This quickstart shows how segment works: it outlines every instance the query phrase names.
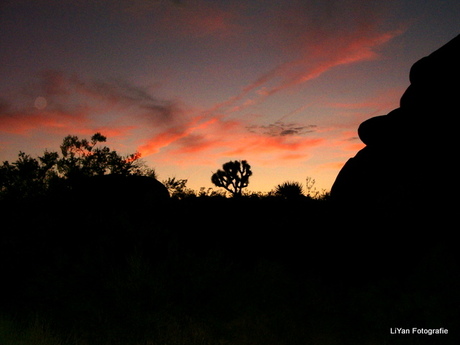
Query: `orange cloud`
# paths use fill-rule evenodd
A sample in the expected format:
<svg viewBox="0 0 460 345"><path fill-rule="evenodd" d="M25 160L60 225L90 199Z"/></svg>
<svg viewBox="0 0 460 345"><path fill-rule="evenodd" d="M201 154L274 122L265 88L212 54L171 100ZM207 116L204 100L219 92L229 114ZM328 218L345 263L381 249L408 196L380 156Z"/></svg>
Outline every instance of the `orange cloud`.
<svg viewBox="0 0 460 345"><path fill-rule="evenodd" d="M279 136L277 137L273 137L258 135L252 135L234 142L235 148L231 149L223 154L227 156L243 156L248 154L252 155L257 154L272 154L290 152L297 152L317 145L323 141L319 138L301 138L297 137L293 138Z"/></svg>
<svg viewBox="0 0 460 345"><path fill-rule="evenodd" d="M68 130L77 126L84 126L88 124L88 115L86 111L80 108L80 111L71 113L59 110L38 110L31 108L13 110L5 106L0 108L0 131L7 133L23 135L31 131L44 129L49 130Z"/></svg>
<svg viewBox="0 0 460 345"><path fill-rule="evenodd" d="M146 88L132 85L122 80L109 79L105 80L88 80L57 71L49 70L40 73L37 81L16 92L17 96L14 100L0 100L0 130L9 133L23 134L29 131L60 130L66 135L72 133L92 132L96 130L122 135L127 133L142 124L151 127L161 127L170 126L183 122L184 113L176 102L156 98L151 95ZM41 99L38 107L36 99Z"/></svg>
<svg viewBox="0 0 460 345"><path fill-rule="evenodd" d="M197 116L189 122L174 128L165 128L149 139L138 149L143 156L152 155L151 160L166 162L181 165L194 165L198 162L215 162L223 158L234 159L250 159L254 161L293 161L304 159L310 149L321 144L324 139L290 134L276 136L262 133L249 132L245 120L226 120L223 116L205 118Z"/></svg>
<svg viewBox="0 0 460 345"><path fill-rule="evenodd" d="M147 140L145 144L141 145L138 149L142 156L148 156L159 152L163 148L180 143L188 143L191 145L186 145L185 151L193 152L194 151L199 151L188 138L196 136L195 132L205 129L217 121L215 118L205 119L201 116L197 116L188 121L172 127L167 127Z"/></svg>
<svg viewBox="0 0 460 345"><path fill-rule="evenodd" d="M185 128L183 131L176 132L172 132L168 131L156 135L145 144L139 147L138 151L140 152L143 157L148 156L152 154L158 153L160 149L167 146L181 138L187 135Z"/></svg>

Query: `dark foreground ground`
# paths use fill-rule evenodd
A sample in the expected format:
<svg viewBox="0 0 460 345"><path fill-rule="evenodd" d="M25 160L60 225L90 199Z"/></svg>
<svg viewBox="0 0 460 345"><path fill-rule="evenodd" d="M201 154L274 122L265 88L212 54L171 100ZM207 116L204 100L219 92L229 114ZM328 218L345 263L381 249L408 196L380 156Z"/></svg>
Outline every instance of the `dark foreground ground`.
<svg viewBox="0 0 460 345"><path fill-rule="evenodd" d="M344 209L326 201L308 200L197 198L172 202L154 209L134 209L126 205L114 209L92 202L33 201L2 207L1 247L0 344L48 345L87 344L167 345L224 344L228 345L307 344L320 345L345 344L457 344L460 321L458 242L455 231L459 224L444 225L440 216L417 211ZM446 328L449 334L437 335L390 334L398 328L414 328Z"/></svg>

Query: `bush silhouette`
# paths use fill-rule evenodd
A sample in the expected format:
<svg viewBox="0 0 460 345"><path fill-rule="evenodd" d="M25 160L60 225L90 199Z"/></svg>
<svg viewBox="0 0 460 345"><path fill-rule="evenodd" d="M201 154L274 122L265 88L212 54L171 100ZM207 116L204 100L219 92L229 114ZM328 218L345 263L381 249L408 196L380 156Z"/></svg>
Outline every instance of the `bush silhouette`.
<svg viewBox="0 0 460 345"><path fill-rule="evenodd" d="M276 186L275 191L275 195L279 196L286 199L294 199L299 198L303 196L303 188L301 184L297 182L292 182L288 181L283 183Z"/></svg>

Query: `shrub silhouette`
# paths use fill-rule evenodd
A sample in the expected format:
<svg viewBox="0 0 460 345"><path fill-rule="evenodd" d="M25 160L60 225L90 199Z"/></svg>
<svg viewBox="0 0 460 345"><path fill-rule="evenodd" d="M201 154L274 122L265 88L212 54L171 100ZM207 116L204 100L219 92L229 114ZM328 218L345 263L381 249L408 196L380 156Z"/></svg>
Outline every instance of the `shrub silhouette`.
<svg viewBox="0 0 460 345"><path fill-rule="evenodd" d="M276 186L275 191L275 195L279 196L286 199L294 199L299 198L303 196L303 188L301 184L297 182L294 182L288 181L283 183Z"/></svg>
<svg viewBox="0 0 460 345"><path fill-rule="evenodd" d="M212 175L211 179L212 183L218 187L221 187L225 189L229 192L235 197L241 196L242 192L242 189L247 187L249 183L249 178L252 174L251 167L245 159L241 161L231 161L223 164L223 170L219 170Z"/></svg>
<svg viewBox="0 0 460 345"><path fill-rule="evenodd" d="M172 198L177 199L182 199L187 197L196 196L193 190L187 187L187 184L188 180L186 179L177 179L176 177L172 177L162 181L163 185L167 188Z"/></svg>

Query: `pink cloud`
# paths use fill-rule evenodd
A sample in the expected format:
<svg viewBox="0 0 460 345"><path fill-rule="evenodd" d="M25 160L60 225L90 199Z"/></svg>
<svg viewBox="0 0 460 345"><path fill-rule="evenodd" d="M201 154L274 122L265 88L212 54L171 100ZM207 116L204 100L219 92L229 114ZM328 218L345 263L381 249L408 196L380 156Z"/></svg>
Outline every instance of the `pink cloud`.
<svg viewBox="0 0 460 345"><path fill-rule="evenodd" d="M154 39L194 37L195 38L208 38L212 36L223 38L231 35L239 29L235 23L237 13L232 4L226 4L226 8L222 8L217 2L198 0L186 1L182 3L171 1L155 1L135 0L125 2L124 6L121 6L122 14L128 15L130 20L136 19L138 25L140 25L139 19L157 35Z"/></svg>
<svg viewBox="0 0 460 345"><path fill-rule="evenodd" d="M150 138L138 149L144 157L151 155L151 160L171 163L183 166L197 164L197 162L216 162L223 158L234 159L250 159L255 162L278 161L297 161L304 159L310 149L319 145L323 142L323 138L300 136L302 135L271 135L247 131L247 123L243 120L228 120L223 117L217 117L205 118L198 116L190 121L173 128L165 128Z"/></svg>
<svg viewBox="0 0 460 345"><path fill-rule="evenodd" d="M330 50L330 47L315 47L315 53L311 55L307 53L299 59L291 60L276 67L253 82L244 87L241 92L218 104L213 108L209 110L210 113L220 111L233 112L240 111L248 107L263 101L268 97L273 95L285 89L300 85L319 77L334 68L344 65L378 58L378 55L375 50L395 37L403 32L400 30L396 30L391 32L377 33L363 37L337 37L338 42L345 39L346 43L331 42L331 45L337 48Z"/></svg>
<svg viewBox="0 0 460 345"><path fill-rule="evenodd" d="M141 123L150 126L168 126L182 120L183 112L177 102L156 98L151 95L147 88L132 85L124 81L115 79L99 80L83 79L74 75L70 75L57 71L50 70L40 73L37 80L21 90L16 92L15 97L10 100L2 101L0 107L0 130L11 133L23 134L28 131L40 131L52 129L75 133L87 130L102 130L120 135L131 131Z"/></svg>
<svg viewBox="0 0 460 345"><path fill-rule="evenodd" d="M360 101L350 102L326 102L326 106L328 107L347 110L354 111L365 109L376 109L380 110L387 109L392 109L399 106L399 100L405 89L405 86L397 87L379 90L378 94L369 97Z"/></svg>
<svg viewBox="0 0 460 345"><path fill-rule="evenodd" d="M180 15L178 19L181 21L181 33L185 35L204 36L214 35L223 36L229 35L233 31L232 18L232 14L216 7L207 5L207 7L199 7L191 8ZM177 22L173 21L171 26L177 28Z"/></svg>
<svg viewBox="0 0 460 345"><path fill-rule="evenodd" d="M86 126L88 123L88 110L83 108L75 109L71 112L56 108L57 109L43 109L37 110L32 107L15 109L12 105L7 105L6 103L2 106L0 106L0 131L7 133L22 135L32 131L43 130L51 130L55 131L66 130L81 126Z"/></svg>
<svg viewBox="0 0 460 345"><path fill-rule="evenodd" d="M301 160L305 160L307 156L305 153L288 153L290 154L285 154L280 156L280 159L283 161L292 161L290 160L296 161Z"/></svg>
<svg viewBox="0 0 460 345"><path fill-rule="evenodd" d="M223 153L226 156L237 156L267 154L276 154L290 152L297 152L306 150L321 143L323 139L317 138L288 138L280 136L276 137L272 137L259 135L252 135L234 142L235 147Z"/></svg>
<svg viewBox="0 0 460 345"><path fill-rule="evenodd" d="M197 138L197 134L195 132L205 129L217 121L215 118L206 119L201 116L196 116L185 122L177 124L171 127L166 127L161 130L146 140L144 144L140 145L139 149L138 149L143 157L158 153L163 148L184 143L185 143L185 151L191 152L200 150L195 146L195 141L189 138Z"/></svg>
<svg viewBox="0 0 460 345"><path fill-rule="evenodd" d="M322 75L332 69L339 66L368 60L375 59L379 55L374 50L387 42L396 36L402 33L399 29L391 32L379 33L365 37L337 37L338 42L331 42L331 46L318 46L313 49L314 53L310 54L308 48L305 55L301 58L279 66L275 69L245 89L250 90L261 86L261 80L274 81L275 86L266 86L261 94L264 96L269 96L290 87L305 83Z"/></svg>
<svg viewBox="0 0 460 345"><path fill-rule="evenodd" d="M290 57L242 88L240 92L217 104L208 111L230 113L239 111L262 102L267 98L283 90L304 84L323 75L331 70L340 66L377 59L379 58L378 50L395 37L402 34L406 29L402 26L391 29L382 29L385 16L391 5L374 3L370 4L366 1L358 1L355 7L351 8L340 1L331 1L313 5L307 2L299 1L292 1L275 6L268 4L265 10L261 10L261 15L272 19L265 24L265 35L259 38L259 44L265 44L268 49L278 50L282 54ZM261 25L260 21L253 24Z"/></svg>
<svg viewBox="0 0 460 345"><path fill-rule="evenodd" d="M145 144L139 147L138 151L140 152L143 157L158 153L160 149L167 146L181 138L185 137L187 131L184 129L183 131L173 132L169 131L169 130L156 135L152 138Z"/></svg>
<svg viewBox="0 0 460 345"><path fill-rule="evenodd" d="M111 138L125 136L134 130L135 126L120 126L116 127L110 126L102 126L91 122L88 110L84 111L70 113L65 111L53 110L20 110L16 112L0 112L0 131L11 134L22 135L30 134L34 132L52 133L64 136L70 134L90 136L98 131Z"/></svg>

